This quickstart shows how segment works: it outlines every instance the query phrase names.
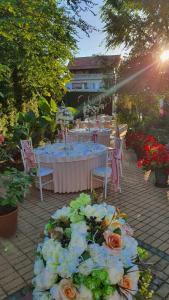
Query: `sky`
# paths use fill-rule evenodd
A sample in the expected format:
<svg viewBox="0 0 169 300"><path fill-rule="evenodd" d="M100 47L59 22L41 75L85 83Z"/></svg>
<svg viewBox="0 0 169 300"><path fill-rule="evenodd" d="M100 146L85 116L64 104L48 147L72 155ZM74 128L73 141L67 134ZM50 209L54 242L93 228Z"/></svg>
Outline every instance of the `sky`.
<svg viewBox="0 0 169 300"><path fill-rule="evenodd" d="M105 39L105 35L102 31L104 24L103 24L99 15L101 5L103 4L103 0L98 0L94 2L98 4L98 5L94 7L93 11L95 12L96 16L93 16L93 14L89 12L87 12L85 17L81 16L90 24L99 30L100 31L92 31L94 32L90 34L90 37L86 37L85 33L80 32L80 38L78 44L79 51L77 53L76 57L83 56L90 56L94 54L100 54L104 55L119 54L123 55L125 53L122 47L117 47L119 48L107 50L106 47Z"/></svg>

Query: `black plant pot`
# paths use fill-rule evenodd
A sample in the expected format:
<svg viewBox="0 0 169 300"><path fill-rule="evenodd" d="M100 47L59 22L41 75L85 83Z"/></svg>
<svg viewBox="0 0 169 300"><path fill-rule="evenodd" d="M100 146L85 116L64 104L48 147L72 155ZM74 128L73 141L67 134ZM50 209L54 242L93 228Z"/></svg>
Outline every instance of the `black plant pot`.
<svg viewBox="0 0 169 300"><path fill-rule="evenodd" d="M157 187L164 188L168 187L168 174L167 174L165 169L160 168L156 168L158 169L155 169L155 186Z"/></svg>

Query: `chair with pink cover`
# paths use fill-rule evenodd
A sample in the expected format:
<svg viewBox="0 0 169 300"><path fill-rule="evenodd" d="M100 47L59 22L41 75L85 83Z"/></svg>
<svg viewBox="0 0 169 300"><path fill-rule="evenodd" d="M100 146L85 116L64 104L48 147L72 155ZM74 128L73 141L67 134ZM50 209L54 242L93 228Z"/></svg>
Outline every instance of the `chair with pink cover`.
<svg viewBox="0 0 169 300"><path fill-rule="evenodd" d="M106 162L105 166L96 168L91 172L91 193L93 190L93 179L94 179L98 181L102 181L103 182L104 192L104 197L106 200L107 196L107 187L109 182L112 182L114 186L115 190L121 192L120 180L121 174L121 166L122 146L122 140L119 139L118 144L118 148L108 148L106 158Z"/></svg>
<svg viewBox="0 0 169 300"><path fill-rule="evenodd" d="M43 167L40 164L40 157L35 155L32 144L32 140L30 139L28 140L21 140L21 152L24 168L24 170L26 173L31 171L34 168L38 169L36 174L39 182L40 196L42 202L43 200L43 193L42 191L43 187L51 182L53 182L53 168ZM45 181L46 176L50 176L48 175L52 175L52 179L47 181Z"/></svg>

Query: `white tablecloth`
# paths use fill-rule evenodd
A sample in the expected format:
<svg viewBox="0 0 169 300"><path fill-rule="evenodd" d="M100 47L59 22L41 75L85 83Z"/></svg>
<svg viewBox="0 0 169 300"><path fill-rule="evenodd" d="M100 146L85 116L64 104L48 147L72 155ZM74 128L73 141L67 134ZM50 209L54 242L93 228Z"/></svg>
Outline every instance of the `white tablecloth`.
<svg viewBox="0 0 169 300"><path fill-rule="evenodd" d="M82 129L78 128L80 129L73 129L69 131L69 133L71 140L78 141L87 141L92 140L92 137L94 133L97 133L97 142L100 144L102 144L108 147L110 144L110 139L111 129L105 129L107 128L102 129L96 128L86 129Z"/></svg>
<svg viewBox="0 0 169 300"><path fill-rule="evenodd" d="M103 145L91 143L82 143L76 142L70 144L72 148L71 150L64 150L64 143L58 143L39 148L34 151L39 155L42 166L46 166L54 168L54 186L51 184L46 185L45 188L49 189L54 190L55 193L65 193L76 192L85 190L90 189L90 180L91 170L95 168L100 166L105 165L106 153L106 147ZM94 187L98 187L98 184Z"/></svg>

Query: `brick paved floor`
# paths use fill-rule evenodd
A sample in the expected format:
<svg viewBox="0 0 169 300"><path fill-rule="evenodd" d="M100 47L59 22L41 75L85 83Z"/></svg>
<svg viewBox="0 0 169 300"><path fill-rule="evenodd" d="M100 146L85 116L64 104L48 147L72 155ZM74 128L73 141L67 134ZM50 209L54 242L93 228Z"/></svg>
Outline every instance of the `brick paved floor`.
<svg viewBox="0 0 169 300"><path fill-rule="evenodd" d="M128 214L130 225L135 229L135 236L142 245L149 250L150 254L149 262L153 262L157 277L154 283L154 287L156 291L153 300L164 299L169 300L169 189L159 189L154 186L151 178L147 181L149 174L144 175L136 166L135 158L131 151L125 154L124 175L122 182L122 194L115 193L109 186L108 198L108 202L118 207L123 211ZM57 209L68 203L73 198L78 194L55 194L45 191L45 203L39 202L39 194L37 190L33 190L19 209L19 218L17 234L9 240L0 240L0 300L4 299L8 297L12 299L19 298L20 293L15 293L23 288L28 289L31 284L34 254L41 233L50 215ZM100 202L102 198L101 191L98 191ZM15 297L11 297L14 293Z"/></svg>

